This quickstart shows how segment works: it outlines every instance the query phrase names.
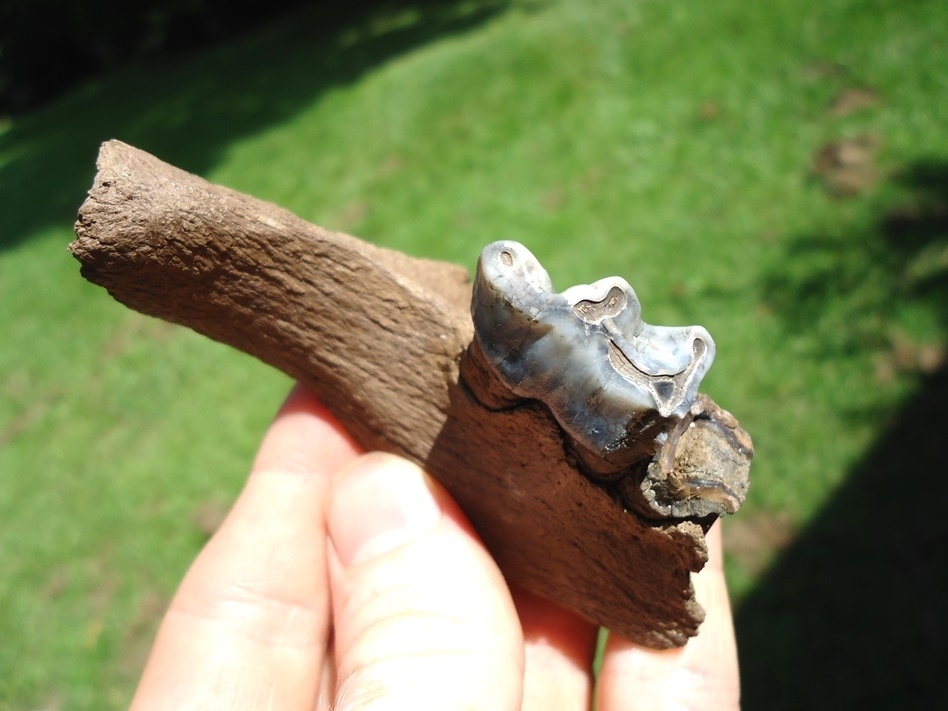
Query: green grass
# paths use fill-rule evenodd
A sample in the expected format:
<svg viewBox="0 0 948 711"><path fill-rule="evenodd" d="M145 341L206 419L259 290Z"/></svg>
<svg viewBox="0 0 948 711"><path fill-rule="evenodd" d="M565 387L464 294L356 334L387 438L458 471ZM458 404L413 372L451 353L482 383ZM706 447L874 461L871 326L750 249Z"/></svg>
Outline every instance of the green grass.
<svg viewBox="0 0 948 711"><path fill-rule="evenodd" d="M368 15L327 31L317 11L308 10L216 49L133 67L84 87L43 110L0 126L0 600L0 708L120 708L127 703L163 605L205 538L193 517L202 507L229 501L240 487L261 432L289 386L285 377L192 333L132 314L83 281L66 249L76 208L91 181L98 142L117 137L212 180L278 203L309 220L408 252L473 265L482 245L499 238L519 239L535 252L560 287L619 273L633 284L652 324L702 323L716 339L719 355L704 388L754 435L757 451L748 505L733 522L735 546L727 570L738 608L757 609L778 546L821 519L922 388L945 370L936 357L948 334L947 250L944 225L948 158L948 5L937 2L779 0L771 3L602 0L598 2L453 3ZM875 141L872 175L854 197L834 198L811 169L816 152L828 142L865 135ZM876 99L863 108L837 116L829 107L849 89L868 89ZM741 630L769 630L767 616L744 617ZM854 618L830 633L842 638L867 621ZM767 679L745 678L752 701ZM783 522L772 536L766 521Z"/></svg>

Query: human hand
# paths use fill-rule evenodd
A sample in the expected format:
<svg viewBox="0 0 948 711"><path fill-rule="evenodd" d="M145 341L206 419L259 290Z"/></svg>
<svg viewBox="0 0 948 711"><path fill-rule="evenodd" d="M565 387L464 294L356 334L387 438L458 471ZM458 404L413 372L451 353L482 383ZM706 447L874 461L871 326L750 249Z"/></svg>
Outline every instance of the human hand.
<svg viewBox="0 0 948 711"><path fill-rule="evenodd" d="M554 604L508 586L461 511L442 488L412 463L390 455L362 454L312 394L298 387L290 396L265 437L247 483L230 514L187 573L163 621L131 708L136 709L307 710L455 709L571 711L591 708L597 628ZM720 535L715 525L708 537L711 558L705 569L693 578L697 593L708 614L699 634L682 649L657 652L609 637L596 691L600 711L681 708L719 711L738 709L739 684L732 623L721 567Z"/></svg>

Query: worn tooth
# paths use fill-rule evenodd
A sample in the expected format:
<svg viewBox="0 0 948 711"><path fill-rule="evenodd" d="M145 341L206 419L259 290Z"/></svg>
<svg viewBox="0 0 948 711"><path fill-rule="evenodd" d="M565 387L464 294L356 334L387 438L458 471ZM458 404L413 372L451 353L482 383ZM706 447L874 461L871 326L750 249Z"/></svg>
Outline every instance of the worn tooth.
<svg viewBox="0 0 948 711"><path fill-rule="evenodd" d="M640 304L631 286L623 278L611 277L556 293L546 271L524 246L507 240L486 246L478 263L471 306L478 349L497 379L513 396L543 401L572 441L586 472L644 517L702 519L735 512L745 498L753 449L749 435L741 429L735 418L697 390L715 355L714 341L701 326L677 327L650 326L642 321ZM504 390L493 401L510 403Z"/></svg>
<svg viewBox="0 0 948 711"><path fill-rule="evenodd" d="M556 292L546 271L528 249L513 241L499 241L487 246L479 259L471 309L477 341L488 362L515 395L544 401L565 431L588 450L610 460L621 460L623 451L631 446L630 434L639 430L654 433L656 418L677 419L686 414L697 396L698 385L714 359L714 343L707 331L699 326L671 328L650 326L642 321L640 302L631 286L618 276Z"/></svg>
<svg viewBox="0 0 948 711"><path fill-rule="evenodd" d="M739 509L745 498L749 483L749 471L754 454L752 441L733 416L702 395L698 397L690 412L676 424L647 468L640 483L631 477L620 481L618 489L627 504L651 516L680 518L730 514ZM647 510L640 507L643 500L647 505Z"/></svg>

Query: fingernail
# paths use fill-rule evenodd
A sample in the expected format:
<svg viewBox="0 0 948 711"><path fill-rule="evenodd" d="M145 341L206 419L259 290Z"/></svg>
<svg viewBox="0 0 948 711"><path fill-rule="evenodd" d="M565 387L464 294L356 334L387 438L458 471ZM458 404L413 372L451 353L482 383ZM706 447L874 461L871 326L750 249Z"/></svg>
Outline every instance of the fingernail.
<svg viewBox="0 0 948 711"><path fill-rule="evenodd" d="M337 475L330 495L327 522L331 540L341 562L346 567L362 563L419 538L432 529L440 519L441 511L422 470L413 463L393 455L374 453L362 456Z"/></svg>

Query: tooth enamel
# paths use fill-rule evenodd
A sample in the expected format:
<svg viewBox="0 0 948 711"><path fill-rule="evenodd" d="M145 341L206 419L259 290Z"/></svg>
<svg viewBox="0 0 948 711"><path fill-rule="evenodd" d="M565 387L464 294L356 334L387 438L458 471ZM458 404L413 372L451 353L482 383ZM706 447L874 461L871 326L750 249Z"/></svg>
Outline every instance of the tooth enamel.
<svg viewBox="0 0 948 711"><path fill-rule="evenodd" d="M677 420L687 413L697 396L699 384L713 362L715 347L710 335L703 327L654 327L642 322L640 304L631 286L621 277L611 277L556 293L546 271L527 248L514 241L499 241L485 247L478 263L471 309L477 342L494 370L515 395L544 401L565 431L582 446L608 460L619 461L637 431L653 432L657 420Z"/></svg>

